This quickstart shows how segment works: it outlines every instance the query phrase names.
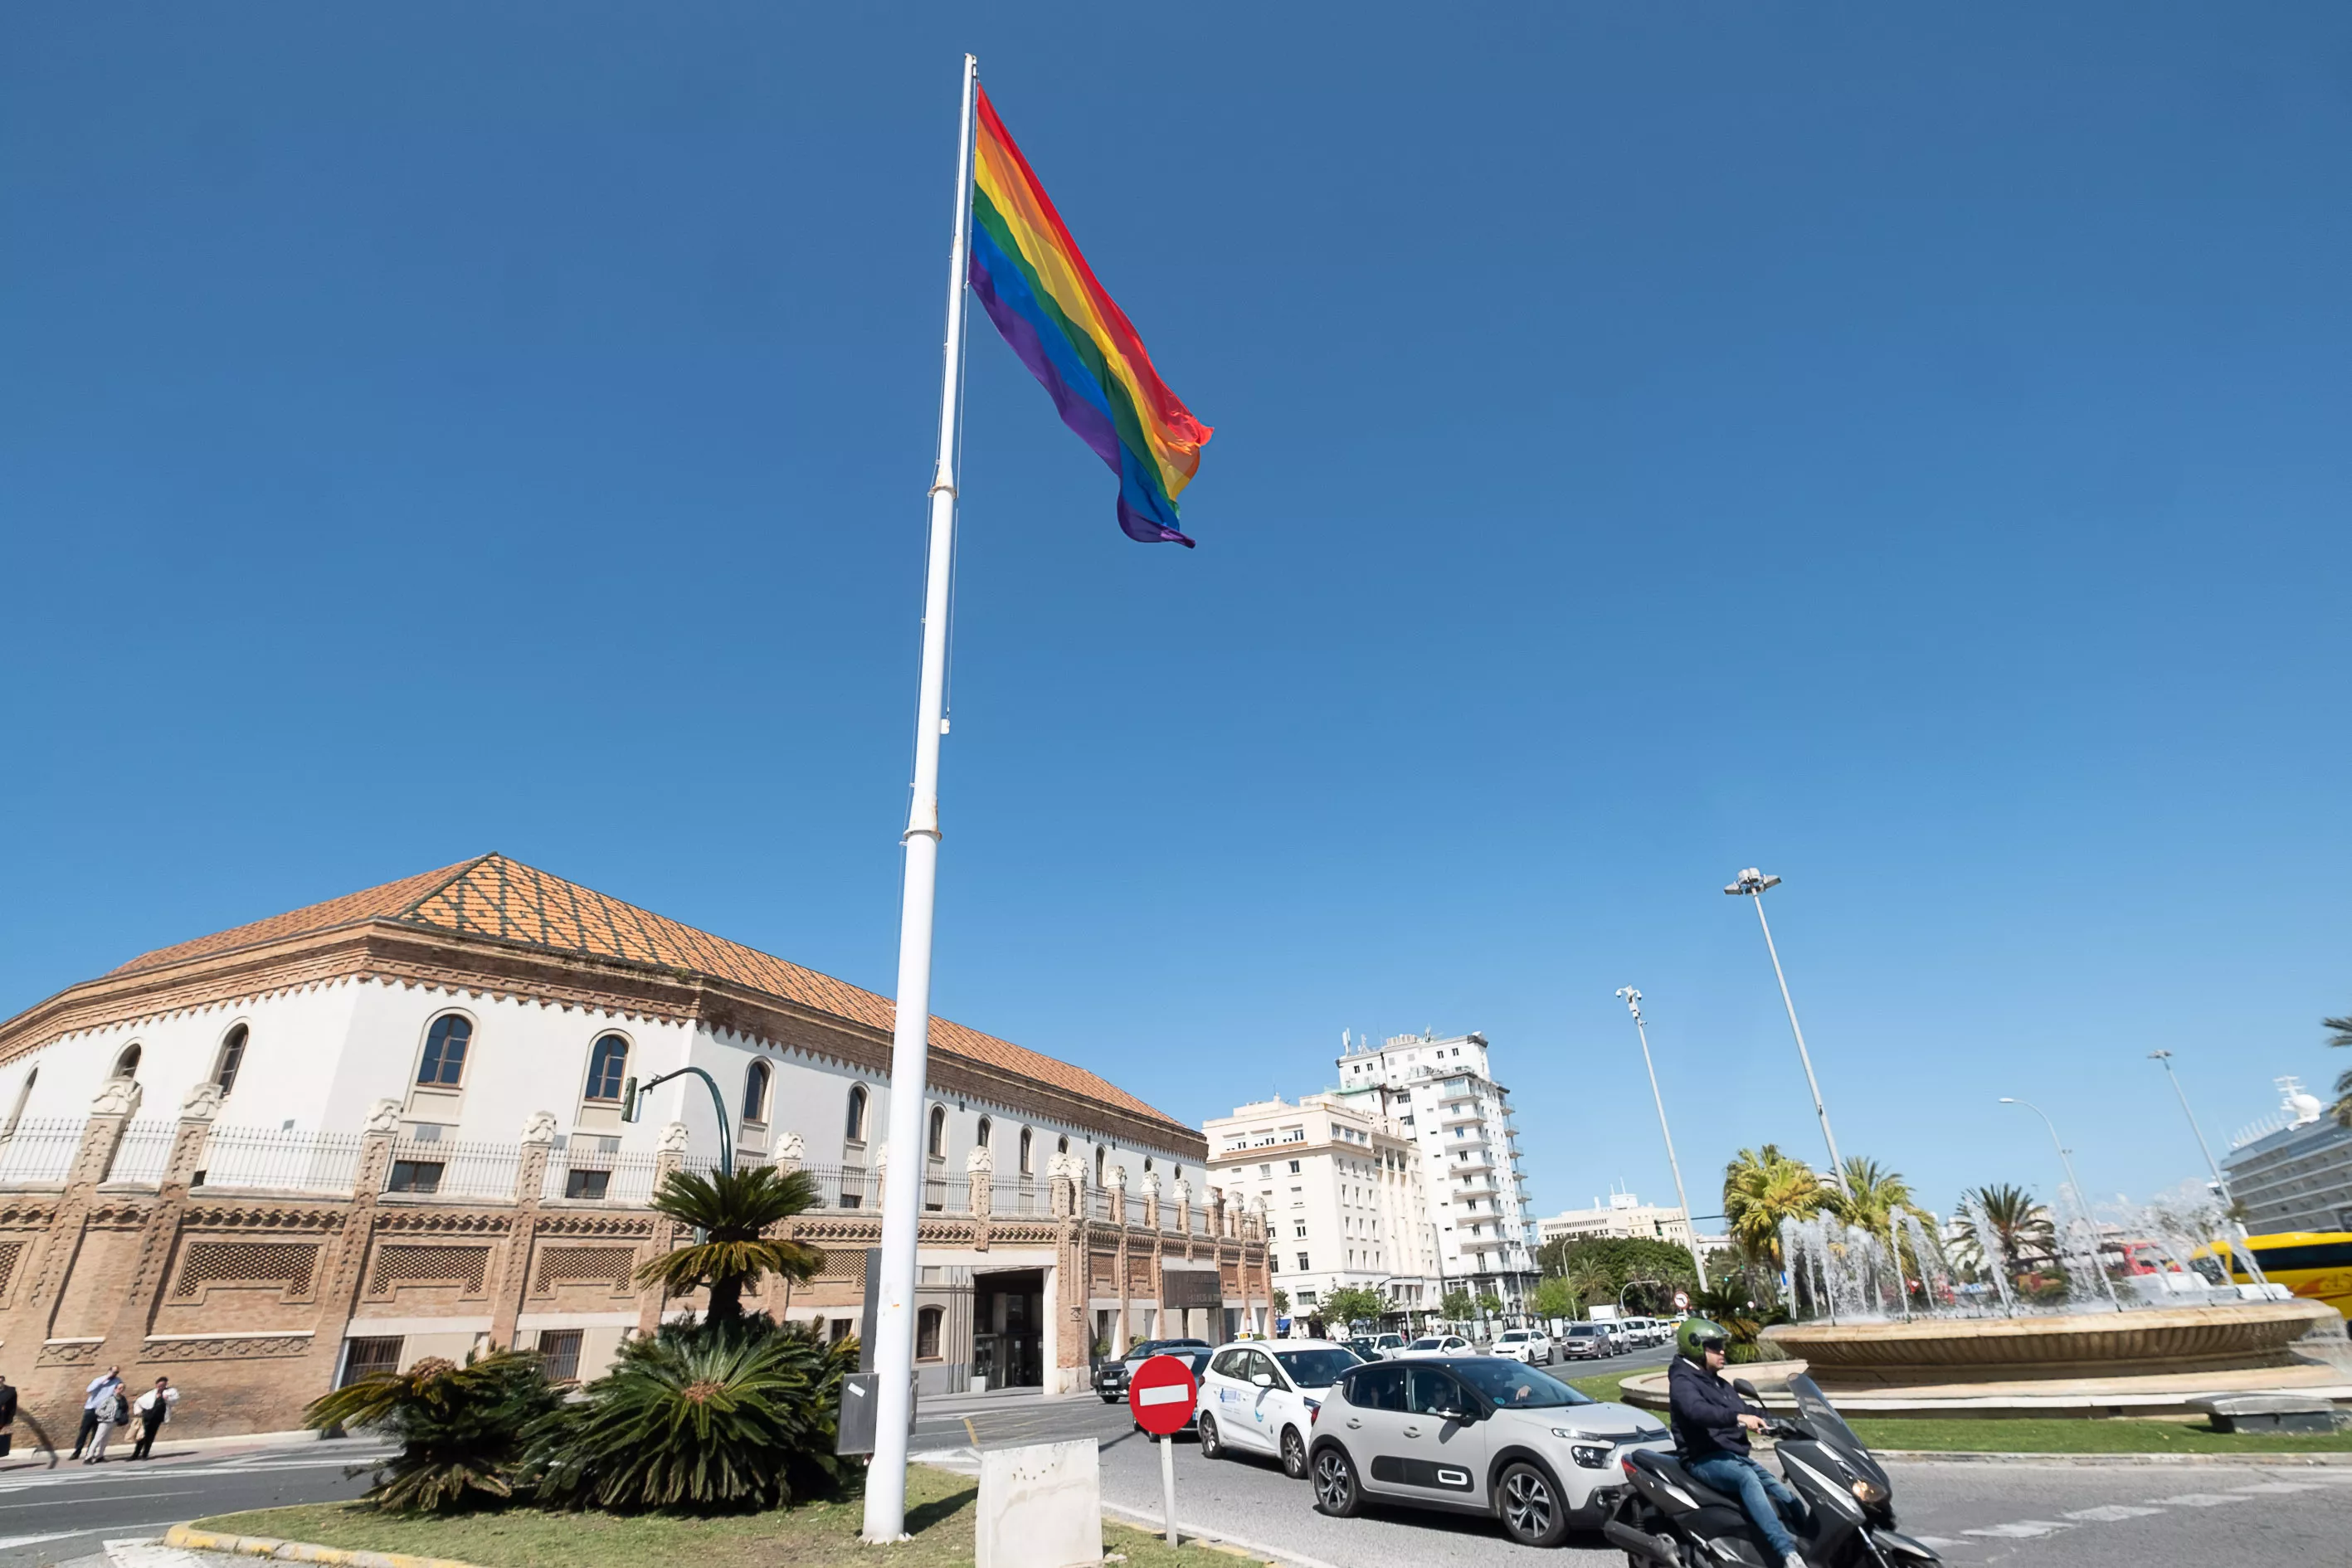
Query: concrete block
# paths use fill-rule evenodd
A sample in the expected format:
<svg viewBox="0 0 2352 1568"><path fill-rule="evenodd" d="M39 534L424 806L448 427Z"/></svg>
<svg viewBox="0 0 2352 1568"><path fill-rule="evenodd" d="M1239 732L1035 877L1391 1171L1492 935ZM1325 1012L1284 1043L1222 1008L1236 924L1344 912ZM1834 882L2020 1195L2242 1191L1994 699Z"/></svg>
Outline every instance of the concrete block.
<svg viewBox="0 0 2352 1568"><path fill-rule="evenodd" d="M982 1451L976 1519L976 1568L1090 1568L1103 1557L1098 1450L1095 1439Z"/></svg>
<svg viewBox="0 0 2352 1568"><path fill-rule="evenodd" d="M2242 1394L2203 1397L2188 1401L2189 1407L2206 1413L2218 1432L2327 1433L2352 1423L2328 1399L2293 1394Z"/></svg>

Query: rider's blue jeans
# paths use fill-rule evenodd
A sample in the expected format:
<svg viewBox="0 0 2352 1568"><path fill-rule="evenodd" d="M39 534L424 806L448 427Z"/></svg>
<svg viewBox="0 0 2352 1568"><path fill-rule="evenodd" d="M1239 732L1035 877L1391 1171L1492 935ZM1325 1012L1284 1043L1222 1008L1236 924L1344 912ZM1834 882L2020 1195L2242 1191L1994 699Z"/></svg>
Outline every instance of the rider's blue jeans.
<svg viewBox="0 0 2352 1568"><path fill-rule="evenodd" d="M1801 1505L1797 1494L1749 1457L1728 1453L1719 1453L1688 1462L1685 1468L1701 1481L1718 1491L1736 1496L1766 1543L1784 1560L1799 1549L1781 1519L1780 1509L1801 1509Z"/></svg>

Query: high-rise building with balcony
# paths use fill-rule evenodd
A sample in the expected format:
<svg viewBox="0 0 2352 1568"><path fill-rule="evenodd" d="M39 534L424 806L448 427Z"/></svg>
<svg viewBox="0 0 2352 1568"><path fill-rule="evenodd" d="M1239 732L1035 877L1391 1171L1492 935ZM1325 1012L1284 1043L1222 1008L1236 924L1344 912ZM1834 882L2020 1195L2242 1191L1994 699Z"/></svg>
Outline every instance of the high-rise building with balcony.
<svg viewBox="0 0 2352 1568"><path fill-rule="evenodd" d="M1493 1077L1486 1037L1473 1032L1442 1039L1432 1035L1391 1037L1379 1047L1348 1048L1339 1059L1339 1100L1394 1120L1419 1156L1429 1217L1435 1235L1440 1296L1457 1288L1503 1300L1507 1313L1517 1314L1536 1279L1531 1215L1507 1089Z"/></svg>

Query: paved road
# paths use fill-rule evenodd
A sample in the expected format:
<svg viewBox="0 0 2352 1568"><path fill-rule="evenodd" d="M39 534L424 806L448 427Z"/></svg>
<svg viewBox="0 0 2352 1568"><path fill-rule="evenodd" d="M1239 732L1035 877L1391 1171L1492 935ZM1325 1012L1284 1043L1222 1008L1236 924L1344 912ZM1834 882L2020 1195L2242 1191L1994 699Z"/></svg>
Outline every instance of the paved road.
<svg viewBox="0 0 2352 1568"><path fill-rule="evenodd" d="M189 1453L143 1463L112 1462L92 1468L68 1463L51 1468L17 1468L0 1473L0 1568L36 1568L90 1555L104 1538L157 1533L171 1523L215 1513L355 1497L366 1487L365 1478L345 1478L343 1468L382 1451L374 1444L309 1442L295 1447L220 1457Z"/></svg>
<svg viewBox="0 0 2352 1568"><path fill-rule="evenodd" d="M2031 1465L1910 1461L1889 1467L1904 1528L1933 1543L1949 1563L2039 1568L2197 1568L2233 1562L2352 1566L2352 1468ZM1225 1539L1317 1568L1489 1568L1506 1559L1564 1568L1580 1562L1622 1563L1622 1556L1594 1539L1574 1541L1557 1555L1515 1546L1492 1521L1399 1510L1337 1521L1314 1513L1306 1484L1288 1480L1271 1460L1204 1461L1189 1439L1177 1446L1178 1523L1188 1531ZM1105 1502L1115 1512L1155 1527L1161 1521L1159 1459L1150 1440L1135 1432L1125 1408L1087 1400L1027 1400L958 1414L936 1411L923 1415L916 1447L957 1468L969 1468L973 1449L1092 1436L1100 1441Z"/></svg>

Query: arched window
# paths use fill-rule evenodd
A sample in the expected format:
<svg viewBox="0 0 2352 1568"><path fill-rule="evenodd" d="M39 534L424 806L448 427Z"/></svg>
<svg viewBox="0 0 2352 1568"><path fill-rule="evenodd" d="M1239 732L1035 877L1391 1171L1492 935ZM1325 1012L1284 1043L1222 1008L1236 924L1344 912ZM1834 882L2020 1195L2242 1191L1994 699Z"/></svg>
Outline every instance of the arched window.
<svg viewBox="0 0 2352 1568"><path fill-rule="evenodd" d="M983 1148L991 1147L992 1130L992 1123L990 1118L983 1116L977 1122L976 1136L977 1146Z"/></svg>
<svg viewBox="0 0 2352 1568"><path fill-rule="evenodd" d="M1067 1154L1069 1147L1069 1140L1066 1135L1057 1137L1056 1152L1060 1154Z"/></svg>
<svg viewBox="0 0 2352 1568"><path fill-rule="evenodd" d="M742 1107L742 1121L748 1124L765 1123L772 1071L765 1060L754 1060L747 1070L744 1085Z"/></svg>
<svg viewBox="0 0 2352 1568"><path fill-rule="evenodd" d="M1033 1173L1033 1133L1031 1129L1024 1127L1020 1131L1018 1142L1018 1173L1025 1175Z"/></svg>
<svg viewBox="0 0 2352 1568"><path fill-rule="evenodd" d="M450 1014L433 1020L416 1077L417 1085L430 1087L454 1087L461 1085L473 1026L471 1020L461 1015Z"/></svg>
<svg viewBox="0 0 2352 1568"><path fill-rule="evenodd" d="M929 1113L926 1150L930 1157L944 1158L946 1152L947 1113L942 1106L933 1105Z"/></svg>
<svg viewBox="0 0 2352 1568"><path fill-rule="evenodd" d="M915 1354L918 1360L939 1360L940 1355L940 1333L944 1310L935 1306L923 1308L919 1311Z"/></svg>
<svg viewBox="0 0 2352 1568"><path fill-rule="evenodd" d="M619 1034L601 1036L593 1047L584 1099L593 1101L617 1101L621 1098L625 1074L629 1047L627 1040Z"/></svg>
<svg viewBox="0 0 2352 1568"><path fill-rule="evenodd" d="M224 1097L233 1091L249 1035L248 1027L241 1023L230 1029L223 1040L219 1050L214 1081Z"/></svg>
<svg viewBox="0 0 2352 1568"><path fill-rule="evenodd" d="M142 1057L142 1047L136 1042L126 1047L116 1058L110 1077L116 1079L134 1079Z"/></svg>
<svg viewBox="0 0 2352 1568"><path fill-rule="evenodd" d="M1095 1152L1094 1168L1094 1181L1098 1188L1104 1184L1106 1163L1106 1151L1098 1145Z"/></svg>
<svg viewBox="0 0 2352 1568"><path fill-rule="evenodd" d="M848 1093L845 1136L848 1142L861 1142L865 1140L868 1103L868 1092L863 1085L853 1085Z"/></svg>
<svg viewBox="0 0 2352 1568"><path fill-rule="evenodd" d="M1142 1166L1143 1171L1148 1173L1153 1170L1153 1160L1151 1156L1146 1155L1143 1160Z"/></svg>

